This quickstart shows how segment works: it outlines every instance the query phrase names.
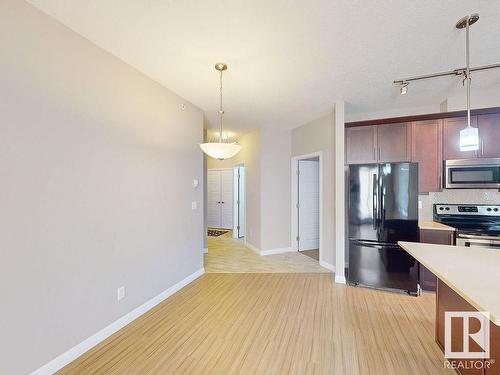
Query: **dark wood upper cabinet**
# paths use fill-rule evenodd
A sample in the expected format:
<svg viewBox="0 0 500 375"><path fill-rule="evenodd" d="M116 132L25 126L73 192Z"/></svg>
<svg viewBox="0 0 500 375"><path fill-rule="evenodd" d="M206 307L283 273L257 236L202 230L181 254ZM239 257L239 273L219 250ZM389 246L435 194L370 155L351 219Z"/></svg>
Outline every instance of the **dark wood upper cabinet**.
<svg viewBox="0 0 500 375"><path fill-rule="evenodd" d="M411 129L407 123L401 124L393 124L372 126L352 127L346 129L346 164L358 164L384 162L399 162L410 161L411 157Z"/></svg>
<svg viewBox="0 0 500 375"><path fill-rule="evenodd" d="M376 154L376 126L365 126L361 127L346 128L346 163L350 164L377 163Z"/></svg>
<svg viewBox="0 0 500 375"><path fill-rule="evenodd" d="M478 151L478 156L485 158L500 158L500 114L494 114L490 115L481 115L477 116L477 122L479 130L480 144L480 148Z"/></svg>
<svg viewBox="0 0 500 375"><path fill-rule="evenodd" d="M378 147L377 154L379 162L403 162L411 160L411 127L406 123L402 123L400 124L390 124L377 126L377 145Z"/></svg>
<svg viewBox="0 0 500 375"><path fill-rule="evenodd" d="M467 118L463 117L455 118L444 119L443 128L443 160L464 159L469 159L477 157L477 151L460 151L460 131L464 129L467 125ZM477 127L477 116L471 116L471 126Z"/></svg>
<svg viewBox="0 0 500 375"><path fill-rule="evenodd" d="M419 164L419 193L437 192L441 190L442 159L442 120L430 120L426 121L413 122L411 125L411 161Z"/></svg>

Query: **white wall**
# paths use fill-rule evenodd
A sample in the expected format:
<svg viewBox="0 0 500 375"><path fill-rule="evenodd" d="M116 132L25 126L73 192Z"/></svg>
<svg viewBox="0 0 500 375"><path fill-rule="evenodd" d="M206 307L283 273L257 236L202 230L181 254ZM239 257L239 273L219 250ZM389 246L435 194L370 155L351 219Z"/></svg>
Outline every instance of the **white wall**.
<svg viewBox="0 0 500 375"><path fill-rule="evenodd" d="M191 201L198 201L201 209L203 197L202 189L194 190L192 184L194 178L202 179L202 155L198 145L202 140L203 115L200 110L22 1L5 0L0 3L0 228L0 272L1 306L0 331L0 374L25 374L37 368L202 267L203 225L202 210L191 211ZM121 302L116 301L117 286L126 286L126 297Z"/></svg>
<svg viewBox="0 0 500 375"><path fill-rule="evenodd" d="M431 104L421 107L413 107L392 109L388 109L370 112L346 113L346 122L387 118L414 115L428 114L431 113L458 111L466 110L466 93L460 84L460 88L451 90L450 94L442 102ZM474 109L496 107L500 106L500 83L494 84L488 89L475 89L472 85L471 98L471 108ZM491 71L478 74L486 74L495 75L494 71ZM407 95L411 95L410 91Z"/></svg>
<svg viewBox="0 0 500 375"><path fill-rule="evenodd" d="M304 155L319 151L323 151L323 171L322 169L323 182L322 232L324 249L321 260L335 266L335 233L334 220L335 216L334 195L335 147L334 120L334 114L332 113L303 125L292 130L291 156L297 156Z"/></svg>

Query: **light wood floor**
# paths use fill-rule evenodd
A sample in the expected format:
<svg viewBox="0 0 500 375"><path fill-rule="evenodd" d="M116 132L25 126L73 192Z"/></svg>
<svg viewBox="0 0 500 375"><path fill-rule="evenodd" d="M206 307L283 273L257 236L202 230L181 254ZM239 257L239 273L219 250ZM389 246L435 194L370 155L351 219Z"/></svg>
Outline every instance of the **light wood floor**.
<svg viewBox="0 0 500 375"><path fill-rule="evenodd" d="M246 247L242 241L233 239L231 231L218 237L208 237L208 254L205 254L205 271L208 273L293 273L297 272L312 273L321 273L330 271L320 266L318 262L299 252L289 252L280 254L261 256Z"/></svg>
<svg viewBox="0 0 500 375"><path fill-rule="evenodd" d="M355 375L454 374L443 368L443 356L434 341L434 296L426 295L419 298L334 284L332 274L323 273L255 274L206 274L159 305L62 370L59 374L222 374L316 374Z"/></svg>
<svg viewBox="0 0 500 375"><path fill-rule="evenodd" d="M314 249L312 250L306 250L300 251L300 253L309 257L319 262L319 249Z"/></svg>

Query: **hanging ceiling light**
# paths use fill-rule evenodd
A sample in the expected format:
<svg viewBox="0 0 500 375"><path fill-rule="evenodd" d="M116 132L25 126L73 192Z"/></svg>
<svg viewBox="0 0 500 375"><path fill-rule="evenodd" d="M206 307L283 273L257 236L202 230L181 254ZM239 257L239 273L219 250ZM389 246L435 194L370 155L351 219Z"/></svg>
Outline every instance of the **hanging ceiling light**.
<svg viewBox="0 0 500 375"><path fill-rule="evenodd" d="M223 118L224 112L222 102L222 75L223 71L227 70L227 65L223 63L216 63L215 68L220 74L220 105L218 113L219 113L219 133L218 142L211 142L200 144L201 149L208 155L214 158L221 160L228 159L234 156L241 150L241 146L234 142L230 143L223 137Z"/></svg>
<svg viewBox="0 0 500 375"><path fill-rule="evenodd" d="M460 131L460 151L473 151L479 149L479 136L478 129L471 126L471 118L470 114L471 110L470 99L471 72L482 71L500 68L500 63L478 66L474 67L470 67L469 27L479 20L479 14L472 14L461 19L455 25L457 29L466 29L466 67L452 70L410 77L393 81L396 84L400 85L400 93L403 95L407 93L409 83L414 81L449 76L457 76L461 75L464 77L463 82L467 84L467 127Z"/></svg>
<svg viewBox="0 0 500 375"><path fill-rule="evenodd" d="M470 69L470 58L469 31L470 25L474 24L479 18L479 14L472 14L471 16L467 16L458 21L456 27L460 29L465 28L466 30L466 68L464 72L464 80L466 81L467 93L467 127L460 131L460 151L473 151L479 149L479 136L477 128L471 127L470 100L470 86L471 82Z"/></svg>

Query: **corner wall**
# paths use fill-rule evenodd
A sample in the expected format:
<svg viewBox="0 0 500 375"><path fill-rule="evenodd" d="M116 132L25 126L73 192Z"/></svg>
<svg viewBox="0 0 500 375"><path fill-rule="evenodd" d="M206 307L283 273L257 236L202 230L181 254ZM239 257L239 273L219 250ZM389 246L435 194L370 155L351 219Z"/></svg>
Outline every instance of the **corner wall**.
<svg viewBox="0 0 500 375"><path fill-rule="evenodd" d="M202 153L198 145L202 140L203 118L202 111L75 33L22 1L7 0L0 2L0 166L0 226L0 281L2 308L0 323L0 374L28 374L203 267L203 191L193 188L193 179L202 179L203 167ZM116 289L125 285L126 297L118 302ZM198 201L199 210L191 210L192 201Z"/></svg>
<svg viewBox="0 0 500 375"><path fill-rule="evenodd" d="M292 130L291 156L297 156L304 155L319 151L323 151L323 186L322 229L324 251L320 260L334 266L335 262L335 207L334 203L335 197L334 193L335 149L335 135L334 128L335 124L334 114L334 112Z"/></svg>

